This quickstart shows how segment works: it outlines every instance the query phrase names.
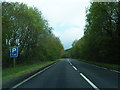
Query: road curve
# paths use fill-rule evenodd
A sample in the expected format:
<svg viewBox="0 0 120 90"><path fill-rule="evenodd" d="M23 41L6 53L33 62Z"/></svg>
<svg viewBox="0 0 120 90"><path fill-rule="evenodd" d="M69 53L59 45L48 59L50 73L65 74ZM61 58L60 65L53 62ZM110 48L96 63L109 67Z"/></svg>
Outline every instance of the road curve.
<svg viewBox="0 0 120 90"><path fill-rule="evenodd" d="M27 80L25 80L21 83L18 84L13 87L18 88L89 88L93 89L98 90L102 88L119 88L120 85L118 77L120 73L114 72L104 68L98 67L94 65L86 63L72 59L65 59L60 61L55 64L54 64L49 68L35 75L33 75L33 77Z"/></svg>

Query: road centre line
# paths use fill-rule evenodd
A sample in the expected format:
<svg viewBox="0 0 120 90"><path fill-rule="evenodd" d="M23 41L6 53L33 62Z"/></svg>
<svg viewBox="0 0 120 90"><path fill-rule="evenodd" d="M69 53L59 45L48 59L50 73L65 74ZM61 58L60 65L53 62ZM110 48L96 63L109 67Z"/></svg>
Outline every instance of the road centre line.
<svg viewBox="0 0 120 90"><path fill-rule="evenodd" d="M96 86L87 78L81 73L80 74L91 86L96 90L101 90ZM70 65L72 65L72 67L76 70L78 69L74 66L73 66L69 60L68 58L68 63L69 61Z"/></svg>
<svg viewBox="0 0 120 90"><path fill-rule="evenodd" d="M71 62L70 62L68 58L68 62L71 63L69 64L73 66Z"/></svg>
<svg viewBox="0 0 120 90"><path fill-rule="evenodd" d="M70 64L69 58L68 61Z"/></svg>
<svg viewBox="0 0 120 90"><path fill-rule="evenodd" d="M73 66L71 63L69 64L72 66Z"/></svg>
<svg viewBox="0 0 120 90"><path fill-rule="evenodd" d="M81 73L80 74L91 86L96 90L101 90L96 86L87 78ZM70 63L72 62L70 62L68 58L68 61L76 71L78 69Z"/></svg>
<svg viewBox="0 0 120 90"><path fill-rule="evenodd" d="M71 64L71 63L68 58L68 63L69 61L70 65L72 65L72 66L76 71L77 69L77 68Z"/></svg>
<svg viewBox="0 0 120 90"><path fill-rule="evenodd" d="M9 90L12 90L14 88L16 88L26 82L39 74L48 69L52 66L55 64L51 65L40 71L31 76L19 83L12 87L13 88Z"/></svg>
<svg viewBox="0 0 120 90"><path fill-rule="evenodd" d="M91 65L97 67L97 68L101 68L102 69L107 70L107 68L95 65ZM120 72L116 70L110 69L110 71L118 73L120 73ZM68 58L68 62L71 63L69 64L73 66L71 62L70 62Z"/></svg>
<svg viewBox="0 0 120 90"><path fill-rule="evenodd" d="M80 74L92 87L96 90L101 90L95 85L87 78L81 73ZM69 60L68 58L68 61L73 68L77 71L79 72L79 70L76 70L78 69L74 66L72 64ZM107 68L98 66L96 65L92 65L98 68L100 68L106 70L107 70ZM109 70L117 73L120 73L119 71L115 70Z"/></svg>
<svg viewBox="0 0 120 90"><path fill-rule="evenodd" d="M96 90L101 90L96 86L88 79L81 73L80 74L91 86Z"/></svg>
<svg viewBox="0 0 120 90"><path fill-rule="evenodd" d="M73 66L72 66L76 71L77 69L77 68Z"/></svg>

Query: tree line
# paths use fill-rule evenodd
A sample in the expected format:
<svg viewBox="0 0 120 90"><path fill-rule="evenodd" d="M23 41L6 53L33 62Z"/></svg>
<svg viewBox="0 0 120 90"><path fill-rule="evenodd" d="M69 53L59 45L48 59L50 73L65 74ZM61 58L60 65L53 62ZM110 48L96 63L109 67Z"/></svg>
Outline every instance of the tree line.
<svg viewBox="0 0 120 90"><path fill-rule="evenodd" d="M12 62L13 58L11 57L10 56L10 47L17 46L19 49L19 54L16 61L17 64L26 64L39 63L43 61L54 60L61 57L63 53L63 47L58 37L55 36L52 32L53 28L49 26L48 21L44 19L41 11L40 11L35 7L29 7L25 4L16 2L2 2L2 56L3 68L10 67L12 66L13 60Z"/></svg>
<svg viewBox="0 0 120 90"><path fill-rule="evenodd" d="M71 57L76 58L82 59L91 60L99 62L112 63L117 64L119 61L120 48L119 50L120 42L120 2L92 2L90 6L86 11L86 23L84 31L84 35L81 39L77 40L74 41L72 47L71 52L68 53L71 55Z"/></svg>

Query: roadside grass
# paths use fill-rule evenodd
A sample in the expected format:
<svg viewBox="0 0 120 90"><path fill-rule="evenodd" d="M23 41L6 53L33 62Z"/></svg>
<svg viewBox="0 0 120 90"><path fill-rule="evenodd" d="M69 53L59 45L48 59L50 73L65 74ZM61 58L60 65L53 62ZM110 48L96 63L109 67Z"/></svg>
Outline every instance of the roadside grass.
<svg viewBox="0 0 120 90"><path fill-rule="evenodd" d="M15 78L20 76L31 72L38 69L50 64L61 60L58 60L60 59L53 61L48 61L35 64L29 65L16 65L16 66L14 69L13 67L4 69L2 71L2 77L3 83L9 82L10 81Z"/></svg>
<svg viewBox="0 0 120 90"><path fill-rule="evenodd" d="M60 60L65 60L63 58L59 58L61 59L57 59Z"/></svg>
<svg viewBox="0 0 120 90"><path fill-rule="evenodd" d="M115 70L120 71L120 66L115 64L111 64L100 62L92 61L80 59L77 60L82 61L84 62L93 64L98 66L105 67L106 68Z"/></svg>

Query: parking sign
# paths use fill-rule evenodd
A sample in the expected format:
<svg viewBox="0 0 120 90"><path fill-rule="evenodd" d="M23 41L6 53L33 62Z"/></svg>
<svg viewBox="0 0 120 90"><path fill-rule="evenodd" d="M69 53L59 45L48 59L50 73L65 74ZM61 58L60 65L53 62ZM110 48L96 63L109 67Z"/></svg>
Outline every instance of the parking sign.
<svg viewBox="0 0 120 90"><path fill-rule="evenodd" d="M11 47L10 50L10 57L17 57L18 55L18 47Z"/></svg>

